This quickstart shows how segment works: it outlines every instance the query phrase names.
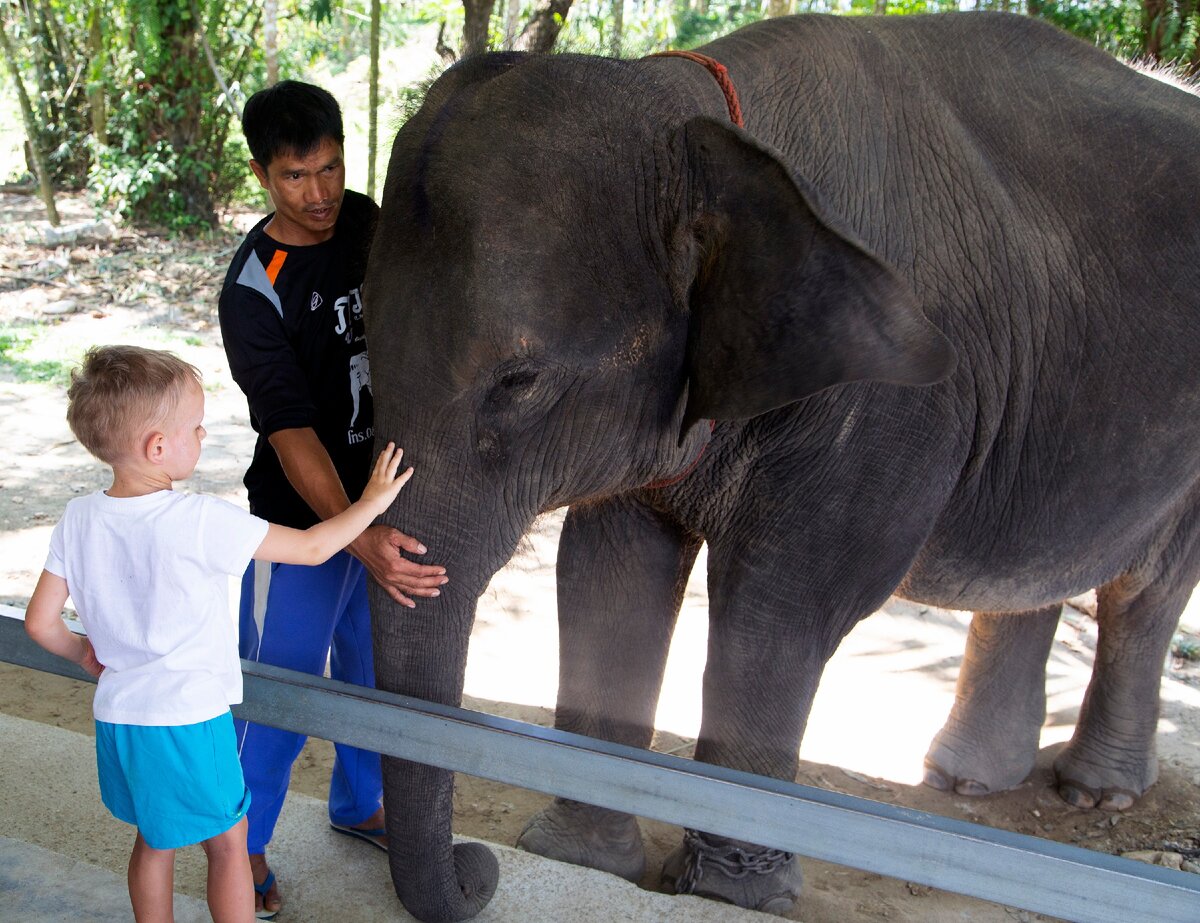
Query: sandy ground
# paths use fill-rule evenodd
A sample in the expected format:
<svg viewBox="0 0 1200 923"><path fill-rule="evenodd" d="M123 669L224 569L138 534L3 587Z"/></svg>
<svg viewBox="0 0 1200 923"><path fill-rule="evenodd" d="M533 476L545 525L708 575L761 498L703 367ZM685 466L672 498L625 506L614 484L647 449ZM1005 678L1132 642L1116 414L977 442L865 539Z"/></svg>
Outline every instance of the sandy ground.
<svg viewBox="0 0 1200 923"><path fill-rule="evenodd" d="M981 799L947 796L919 785L923 752L950 708L970 615L892 602L850 634L826 671L801 751L800 782L1114 853L1167 849L1190 862L1200 853L1200 673L1192 662L1173 661L1165 665L1159 739L1161 780L1133 810L1120 817L1069 808L1054 795L1048 767L1055 751L1070 735L1090 669L1096 629L1085 596L1065 613L1047 672L1048 712L1037 769L1017 790ZM229 379L215 324L215 296L233 241L225 238L190 252L188 283L121 303L129 278L106 287L91 280L82 296L70 280L126 241L50 248L24 245L26 200L0 194L0 214L9 218L0 268L0 332L5 324L53 324L53 336L21 355L25 361L77 353L93 342L133 342L173 349L202 369L206 380L208 438L197 475L186 486L245 503L240 479L254 444L241 395ZM25 376L0 368L0 602L24 607L43 560L50 530L69 497L105 486L104 471L74 443L63 419L65 399L62 387L19 380ZM481 601L471 646L466 687L467 707L545 725L551 724L557 677L553 566L561 513L543 517L514 561L497 575ZM1004 921L1038 916L851 869L807 862L805 894L789 918L817 923L855 919ZM699 725L699 693L705 641L706 599L701 556L685 600L658 715L655 748L689 757ZM91 686L0 664L0 712L89 734ZM455 832L509 845L547 796L460 775L456 793ZM292 789L321 798L327 787L333 746L313 739L294 766ZM656 888L658 860L678 841L678 828L643 821L651 860L644 887ZM177 885L185 893L203 895L202 863L182 860ZM127 844L87 851L91 861L122 869ZM44 307L63 298L65 286L78 303L68 314L50 316ZM61 851L77 850L78 830L61 830ZM1200 631L1200 605L1185 613L1185 628ZM163 249L160 274L167 274L169 244L151 241L144 245ZM37 284L55 266L66 266L53 284ZM138 269L155 276L154 260Z"/></svg>

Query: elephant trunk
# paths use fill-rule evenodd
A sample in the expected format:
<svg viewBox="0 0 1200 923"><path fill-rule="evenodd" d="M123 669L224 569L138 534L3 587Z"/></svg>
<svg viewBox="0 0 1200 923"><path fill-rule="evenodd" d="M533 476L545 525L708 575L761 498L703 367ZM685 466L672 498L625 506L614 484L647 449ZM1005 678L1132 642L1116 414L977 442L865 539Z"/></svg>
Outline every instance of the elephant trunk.
<svg viewBox="0 0 1200 923"><path fill-rule="evenodd" d="M486 846L478 843L451 843L451 806L453 790L453 774L447 771L385 756L384 771L390 869L395 890L406 910L423 923L444 923L467 920L477 915L493 897L498 884L499 870L496 858Z"/></svg>
<svg viewBox="0 0 1200 923"><path fill-rule="evenodd" d="M481 844L452 844L453 772L394 757L383 757L383 776L391 874L396 892L407 911L421 921L444 923L470 919L480 912L495 893L500 872L494 855ZM415 610L399 606L378 587L372 586L371 599L377 686L383 690L457 706L461 700L467 645L475 605L450 591L437 600L419 602Z"/></svg>
<svg viewBox="0 0 1200 923"><path fill-rule="evenodd" d="M474 485L430 477L422 484L416 477L384 520L419 536L429 549L428 560L445 566L449 580L435 599L418 599L415 609L398 605L379 586L370 586L376 683L379 689L454 707L461 703L468 648L477 602L493 573L506 562L517 542L498 538L497 521L512 521L511 511L488 509ZM482 844L452 844L453 772L391 757L383 759L383 774L391 872L396 891L406 909L421 921L459 921L474 917L494 895L500 874L495 856ZM438 471L462 471L466 465L437 464ZM520 537L522 524L512 522L511 534ZM446 524L472 523L456 530Z"/></svg>
<svg viewBox="0 0 1200 923"><path fill-rule="evenodd" d="M413 392L397 384L382 387L376 409L376 440L395 438L417 473L382 519L421 540L428 548L427 563L444 565L448 579L436 599L418 599L412 610L398 604L371 582L371 617L377 689L443 705L460 706L476 604L493 574L509 560L534 511L512 507L513 492L489 480L480 467L476 445L455 438L467 427L454 425L454 414L445 409L417 414L411 404L394 402L394 395ZM388 827L389 861L396 893L410 914L422 921L458 921L476 916L490 901L499 881L499 866L491 851L481 844L452 844L451 828L454 799L454 772L386 756L383 762L384 805ZM384 374L393 366L381 364Z"/></svg>

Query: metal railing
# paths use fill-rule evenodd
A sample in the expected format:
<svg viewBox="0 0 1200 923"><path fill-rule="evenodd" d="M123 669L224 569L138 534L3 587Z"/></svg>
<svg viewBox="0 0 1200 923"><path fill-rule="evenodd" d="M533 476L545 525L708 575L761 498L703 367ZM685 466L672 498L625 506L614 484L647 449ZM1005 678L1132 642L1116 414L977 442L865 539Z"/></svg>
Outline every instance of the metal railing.
<svg viewBox="0 0 1200 923"><path fill-rule="evenodd" d="M818 859L1073 921L1192 923L1200 922L1200 875L1162 868L1047 840L545 728L244 661L245 702L233 710L238 717L504 783L764 845ZM18 610L0 606L0 652L1 660L78 679L91 680L81 669L41 650L25 635Z"/></svg>

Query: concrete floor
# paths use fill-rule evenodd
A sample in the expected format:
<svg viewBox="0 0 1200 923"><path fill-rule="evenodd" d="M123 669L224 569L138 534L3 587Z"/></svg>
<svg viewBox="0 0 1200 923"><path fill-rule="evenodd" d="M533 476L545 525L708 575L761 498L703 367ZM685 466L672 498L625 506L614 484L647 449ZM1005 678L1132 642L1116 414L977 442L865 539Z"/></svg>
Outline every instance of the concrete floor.
<svg viewBox="0 0 1200 923"><path fill-rule="evenodd" d="M102 805L96 782L92 739L84 735L0 714L0 877L0 920L24 923L61 923L72 920L106 923L131 920L123 870L133 838L131 828L113 819ZM271 849L271 862L285 891L285 908L276 919L281 923L369 923L411 920L394 895L384 854L329 830L324 803L294 792L289 795ZM482 923L556 921L615 923L622 921L678 921L682 923L749 923L772 918L693 897L675 897L647 892L610 875L566 865L492 843L502 871L497 896L476 919ZM196 846L177 854L176 923L199 923L209 918L201 895L204 857Z"/></svg>

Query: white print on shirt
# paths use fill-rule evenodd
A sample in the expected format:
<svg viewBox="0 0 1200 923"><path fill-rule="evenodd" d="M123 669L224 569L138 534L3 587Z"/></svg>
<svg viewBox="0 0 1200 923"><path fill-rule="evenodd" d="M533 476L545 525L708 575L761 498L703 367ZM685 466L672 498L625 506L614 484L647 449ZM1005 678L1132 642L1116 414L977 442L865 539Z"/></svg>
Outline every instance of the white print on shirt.
<svg viewBox="0 0 1200 923"><path fill-rule="evenodd" d="M310 301L310 311L315 311L323 305L323 298L318 292L314 291Z"/></svg>
<svg viewBox="0 0 1200 923"><path fill-rule="evenodd" d="M349 365L350 386L353 405L353 412L349 427L353 428L359 414L361 393L365 389L374 396L371 390L370 370L367 352L363 351L351 358Z"/></svg>
<svg viewBox="0 0 1200 923"><path fill-rule="evenodd" d="M335 308L338 318L338 322L335 332L340 335L345 334L349 326L349 319L346 314L346 310L350 303L351 298L353 298L353 304L352 308L353 318L357 319L361 317L363 309L359 288L353 288L349 295L338 298L335 303Z"/></svg>

